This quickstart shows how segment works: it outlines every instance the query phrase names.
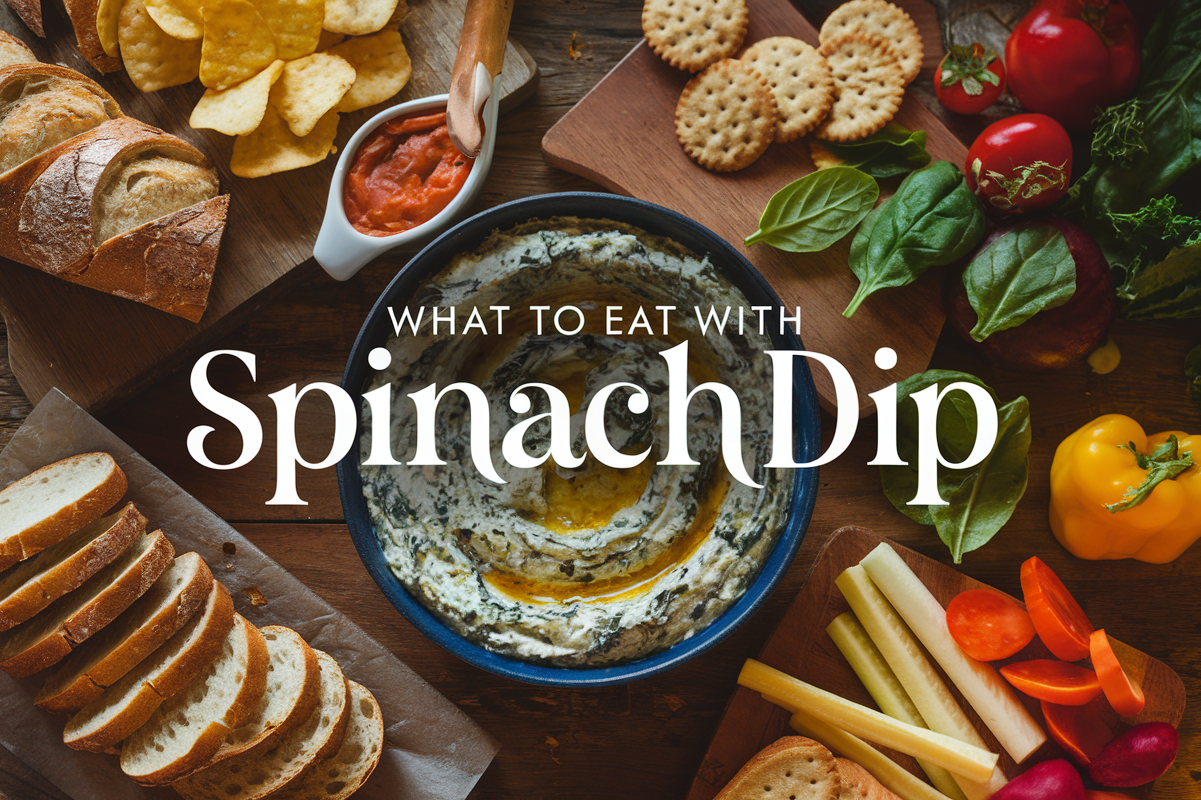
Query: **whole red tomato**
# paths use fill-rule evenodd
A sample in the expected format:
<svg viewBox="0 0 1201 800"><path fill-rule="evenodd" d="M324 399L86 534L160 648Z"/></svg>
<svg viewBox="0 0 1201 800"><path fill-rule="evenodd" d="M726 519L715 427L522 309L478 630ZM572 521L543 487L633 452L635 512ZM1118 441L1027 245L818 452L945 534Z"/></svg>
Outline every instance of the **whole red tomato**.
<svg viewBox="0 0 1201 800"><path fill-rule="evenodd" d="M1060 198L1068 189L1072 165L1072 147L1070 138L1064 127L1046 114L1020 114L997 121L986 128L969 149L965 173L969 188L991 208L1007 213L1029 212L1045 208Z"/></svg>
<svg viewBox="0 0 1201 800"><path fill-rule="evenodd" d="M995 52L975 43L968 47L954 46L939 65L934 77L936 95L943 106L953 112L961 114L977 114L991 106L1005 90L1006 82L1004 65Z"/></svg>
<svg viewBox="0 0 1201 800"><path fill-rule="evenodd" d="M1126 5L1120 0L1041 0L1016 26L1006 44L1005 57L1010 89L1028 111L1046 113L1071 130L1089 129L1099 110L1128 98L1136 88L1141 64L1141 37L1136 23Z"/></svg>

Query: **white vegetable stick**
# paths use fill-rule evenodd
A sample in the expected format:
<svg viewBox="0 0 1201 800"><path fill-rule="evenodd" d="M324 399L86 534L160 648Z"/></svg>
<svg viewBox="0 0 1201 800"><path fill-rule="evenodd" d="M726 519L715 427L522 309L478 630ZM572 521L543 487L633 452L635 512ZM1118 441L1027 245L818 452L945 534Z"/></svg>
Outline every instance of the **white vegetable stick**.
<svg viewBox="0 0 1201 800"><path fill-rule="evenodd" d="M863 566L854 566L844 571L836 580L836 584L856 616L929 728L978 747L987 747L923 652L912 632L872 581ZM961 777L956 780L964 794L971 800L987 800L1008 781L999 766L987 782L974 782Z"/></svg>
<svg viewBox="0 0 1201 800"><path fill-rule="evenodd" d="M1015 762L1022 763L1046 741L1046 735L1015 695L1010 686L992 666L970 658L952 638L947 627L945 610L892 547L883 543L861 561L868 575L941 667Z"/></svg>
<svg viewBox="0 0 1201 800"><path fill-rule="evenodd" d="M880 710L894 718L912 725L936 730L926 722L887 662L853 612L847 612L835 618L826 630L875 701ZM951 772L918 758L918 764L934 786L951 800L968 800ZM984 800L987 794L970 800ZM951 735L955 735L947 731L937 731Z"/></svg>
<svg viewBox="0 0 1201 800"><path fill-rule="evenodd" d="M747 659L738 679L740 684L762 694L781 698L792 708L799 708L847 732L906 754L921 758L956 773L981 781L987 780L995 768L998 755L961 742L951 737L901 722L881 713L806 683L752 659Z"/></svg>

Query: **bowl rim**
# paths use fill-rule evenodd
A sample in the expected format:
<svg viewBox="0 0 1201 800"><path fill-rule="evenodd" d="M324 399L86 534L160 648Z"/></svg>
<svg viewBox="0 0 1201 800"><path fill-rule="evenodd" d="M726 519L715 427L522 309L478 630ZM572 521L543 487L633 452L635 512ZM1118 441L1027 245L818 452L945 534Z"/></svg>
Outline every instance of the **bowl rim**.
<svg viewBox="0 0 1201 800"><path fill-rule="evenodd" d="M493 232L531 219L564 216L614 219L675 240L699 255L707 256L742 293L765 298L778 315L782 302L763 276L739 251L708 228L670 209L633 198L599 192L563 192L529 196L499 205L459 222L429 243L400 269L374 303L351 348L341 384L355 402L356 428L353 447L337 464L336 473L345 519L355 546L369 574L394 608L425 636L460 659L492 673L528 684L564 687L597 687L623 684L670 670L712 648L761 608L791 566L811 520L818 487L818 467L796 469L784 527L757 574L740 597L706 627L658 653L616 666L577 668L546 666L501 655L467 640L427 609L389 570L363 496L359 464L362 427L362 391L370 371L366 354L392 337L386 309L445 266L448 258L477 246ZM794 455L800 463L815 460L821 449L821 415L807 360L794 367ZM804 350L799 336L786 324L783 336L770 331L773 347L792 350ZM682 229L691 241L682 241L678 231ZM675 232L665 233L664 228L675 226Z"/></svg>

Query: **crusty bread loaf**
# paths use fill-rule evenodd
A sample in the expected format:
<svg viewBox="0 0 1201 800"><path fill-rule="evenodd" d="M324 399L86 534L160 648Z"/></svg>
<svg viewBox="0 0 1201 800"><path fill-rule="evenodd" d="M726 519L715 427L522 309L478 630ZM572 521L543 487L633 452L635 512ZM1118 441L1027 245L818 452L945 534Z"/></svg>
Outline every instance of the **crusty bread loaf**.
<svg viewBox="0 0 1201 800"><path fill-rule="evenodd" d="M14 677L24 677L56 664L75 648L111 622L149 589L173 559L173 548L161 531L143 534L122 555L102 569L76 590L72 591L26 622L0 634L0 668Z"/></svg>
<svg viewBox="0 0 1201 800"><path fill-rule="evenodd" d="M101 73L111 73L122 69L122 61L105 53L98 31L98 0L64 0L64 7L73 25L79 51L90 64Z"/></svg>
<svg viewBox="0 0 1201 800"><path fill-rule="evenodd" d="M276 742L296 728L308 718L319 701L320 670L315 652L295 631L281 626L268 626L261 629L269 652L267 686L263 698L255 712L244 724L231 731L209 762L211 764L247 751L269 740Z"/></svg>
<svg viewBox="0 0 1201 800"><path fill-rule="evenodd" d="M161 575L153 587L114 622L67 657L49 678L35 699L37 706L53 711L76 711L101 695L104 689L116 682L179 630L199 611L212 590L214 578L206 562L197 553L189 552L176 557L173 564Z"/></svg>
<svg viewBox="0 0 1201 800"><path fill-rule="evenodd" d="M801 736L783 737L759 752L738 771L714 800L837 800L840 790L838 767L831 752L817 741Z"/></svg>
<svg viewBox="0 0 1201 800"><path fill-rule="evenodd" d="M216 658L234 623L235 614L231 597L223 585L215 581L202 610L178 632L69 720L64 731L64 742L74 748L101 752L121 742L147 721L164 700L183 688L197 673L203 670Z"/></svg>
<svg viewBox="0 0 1201 800"><path fill-rule="evenodd" d="M127 490L127 478L112 457L104 453L86 453L59 461L42 468L0 490L0 569L5 569L58 542L97 519L116 504Z"/></svg>
<svg viewBox="0 0 1201 800"><path fill-rule="evenodd" d="M91 523L71 536L13 567L0 576L0 633L27 620L59 598L78 587L128 549L135 539L145 531L146 521L131 502L117 512Z"/></svg>
<svg viewBox="0 0 1201 800"><path fill-rule="evenodd" d="M220 654L203 673L161 705L146 723L123 742L121 750L121 767L126 774L142 785L163 785L193 772L208 762L230 731L244 723L259 705L265 691L269 659L266 643L261 633L241 616L237 616Z"/></svg>
<svg viewBox="0 0 1201 800"><path fill-rule="evenodd" d="M332 756L341 746L350 714L350 692L349 685L336 661L326 653L318 650L317 655L320 666L320 701L304 723L276 744L268 743L208 767L172 784L176 791L189 800L210 800L216 796L226 800L258 800L297 782L316 764Z"/></svg>
<svg viewBox="0 0 1201 800"><path fill-rule="evenodd" d="M37 59L31 50L19 39L0 29L0 68L16 64L29 63L36 63Z"/></svg>
<svg viewBox="0 0 1201 800"><path fill-rule="evenodd" d="M349 718L341 746L333 756L316 764L299 780L271 796L271 800L344 800L360 788L373 772L382 754L384 731L381 709L371 692L356 682L350 681L351 698Z"/></svg>

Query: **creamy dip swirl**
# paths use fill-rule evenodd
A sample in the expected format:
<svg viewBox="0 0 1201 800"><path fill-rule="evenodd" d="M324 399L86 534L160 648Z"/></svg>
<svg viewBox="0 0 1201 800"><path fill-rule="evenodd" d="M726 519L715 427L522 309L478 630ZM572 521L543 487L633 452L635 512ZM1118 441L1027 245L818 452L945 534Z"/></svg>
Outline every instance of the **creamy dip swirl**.
<svg viewBox="0 0 1201 800"><path fill-rule="evenodd" d="M407 329L387 343L392 365L371 378L367 390L392 385L392 454L403 463L412 459L416 441L416 408L407 393L464 380L481 386L490 403L493 464L506 483L494 484L477 471L470 454L468 402L462 392L449 392L438 406L434 429L443 466L370 466L370 409L364 404L361 468L364 494L389 568L413 596L465 638L508 657L560 666L595 667L620 663L656 653L702 630L738 599L757 574L785 523L793 478L790 470L766 469L771 437L769 339L754 326L701 336L692 307L750 307L744 296L704 258L698 258L676 243L612 221L560 218L534 221L493 236L474 252L461 254L417 291L408 308L456 307L458 331L435 335L427 312L415 336ZM555 385L570 399L573 454L585 452L583 413L596 392L617 380L645 387L651 407L640 415L628 410L629 389L616 391L607 404L605 426L611 445L624 453L651 452L638 468L612 469L590 456L575 470L548 462L539 468L514 468L501 457L500 441L514 424L550 409L545 391L527 391L534 405L525 415L510 410L509 396L516 387L534 381ZM712 380L731 386L742 402L743 462L761 490L733 481L721 460L719 403L711 391L695 396L688 409L689 451L698 466L660 466L667 447L667 367L659 351L689 342L689 387ZM626 327L639 305L645 309L656 334L607 335L604 308L621 304ZM588 325L574 337L555 333L549 315L567 303L584 309ZM531 427L522 443L532 457L548 452L551 425L545 419ZM461 330L473 307L485 317L488 332ZM551 306L538 336L530 305ZM666 337L656 305L675 305ZM500 336L490 306L508 306Z"/></svg>

